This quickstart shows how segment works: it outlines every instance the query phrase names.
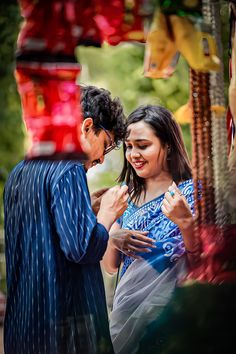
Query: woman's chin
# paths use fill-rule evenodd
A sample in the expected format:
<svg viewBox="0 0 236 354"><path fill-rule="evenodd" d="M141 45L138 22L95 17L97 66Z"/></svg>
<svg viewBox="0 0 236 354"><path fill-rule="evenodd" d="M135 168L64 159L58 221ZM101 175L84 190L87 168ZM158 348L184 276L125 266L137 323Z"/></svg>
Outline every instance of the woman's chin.
<svg viewBox="0 0 236 354"><path fill-rule="evenodd" d="M146 178L147 176L147 172L144 170L135 170L136 174L140 177L142 178Z"/></svg>

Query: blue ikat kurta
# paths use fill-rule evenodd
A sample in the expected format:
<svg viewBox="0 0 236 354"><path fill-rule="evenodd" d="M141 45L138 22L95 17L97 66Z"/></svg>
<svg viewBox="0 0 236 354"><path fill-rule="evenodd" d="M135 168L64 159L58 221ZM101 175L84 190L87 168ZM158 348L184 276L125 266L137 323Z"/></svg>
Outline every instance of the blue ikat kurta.
<svg viewBox="0 0 236 354"><path fill-rule="evenodd" d="M7 279L7 304L4 327L4 340L5 354L75 354L113 353L109 335L107 313L103 281L99 263L107 246L108 234L105 228L96 221L96 217L92 211L84 167L79 163L66 161L62 162L42 161L23 161L17 165L10 175L6 184L4 194L5 228L5 244Z"/></svg>

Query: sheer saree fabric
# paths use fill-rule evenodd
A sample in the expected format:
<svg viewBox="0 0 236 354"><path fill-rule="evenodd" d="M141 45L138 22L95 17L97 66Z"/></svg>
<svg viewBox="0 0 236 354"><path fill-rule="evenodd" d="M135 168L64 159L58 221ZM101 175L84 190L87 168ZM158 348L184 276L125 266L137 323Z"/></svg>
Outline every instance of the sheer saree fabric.
<svg viewBox="0 0 236 354"><path fill-rule="evenodd" d="M142 258L137 260L130 257L125 256L120 280L115 293L113 304L113 309L110 315L110 330L114 348L116 354L125 354L138 353L139 341L145 333L147 326L158 317L164 307L171 297L173 291L178 283L186 274L186 261L184 245L180 231L177 226L166 217L165 217L161 210L164 194L145 204L138 208L131 202L123 216L121 224L122 228L145 231L149 231L148 236L154 239L157 248L153 249L150 253L141 254ZM194 203L192 179L182 183L178 186L190 205L192 212Z"/></svg>

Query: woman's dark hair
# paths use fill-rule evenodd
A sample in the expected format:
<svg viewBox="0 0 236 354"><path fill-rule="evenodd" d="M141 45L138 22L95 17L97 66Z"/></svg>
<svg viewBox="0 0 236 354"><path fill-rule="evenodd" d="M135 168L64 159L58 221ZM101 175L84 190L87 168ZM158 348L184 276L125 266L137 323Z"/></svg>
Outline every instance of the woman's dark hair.
<svg viewBox="0 0 236 354"><path fill-rule="evenodd" d="M167 164L168 170L176 184L180 182L191 178L191 170L190 163L183 140L181 129L173 117L170 111L161 106L151 105L144 106L141 106L131 113L127 119L126 130L126 135L127 137L129 125L141 121L143 121L151 127L155 134L160 140L162 145L168 147ZM141 193L146 191L145 183L145 179L138 176L132 166L130 165L125 157L126 148L124 143L124 163L122 171L118 179L119 182L126 182L129 188L131 199L136 202L139 200Z"/></svg>
<svg viewBox="0 0 236 354"><path fill-rule="evenodd" d="M114 134L114 142L117 144L123 140L125 133L125 117L122 106L119 99L117 98L112 99L109 91L102 88L98 88L94 86L85 86L81 85L80 87L81 93L80 97L80 101L84 119L88 117L93 118L95 134L101 130L101 126Z"/></svg>

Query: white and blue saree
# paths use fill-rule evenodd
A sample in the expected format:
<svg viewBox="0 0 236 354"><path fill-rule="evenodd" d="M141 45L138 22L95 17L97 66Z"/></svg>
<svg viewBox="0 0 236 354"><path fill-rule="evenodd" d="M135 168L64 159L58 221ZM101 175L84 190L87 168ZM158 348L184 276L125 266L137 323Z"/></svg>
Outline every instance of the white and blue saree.
<svg viewBox="0 0 236 354"><path fill-rule="evenodd" d="M145 332L147 325L156 319L170 298L173 291L177 284L186 275L186 260L184 243L179 228L162 213L161 208L162 202L164 198L164 194L139 207L131 202L123 215L121 223L121 227L125 229L145 231L149 231L148 237L154 238L156 247L149 253L141 254L143 259L135 259L131 257L125 256L121 273L121 277L115 293L113 304L113 309L110 316L110 329L115 353L124 354L138 353L138 344ZM194 205L193 184L192 180L188 180L179 184L178 187L187 200L193 212Z"/></svg>

